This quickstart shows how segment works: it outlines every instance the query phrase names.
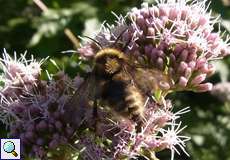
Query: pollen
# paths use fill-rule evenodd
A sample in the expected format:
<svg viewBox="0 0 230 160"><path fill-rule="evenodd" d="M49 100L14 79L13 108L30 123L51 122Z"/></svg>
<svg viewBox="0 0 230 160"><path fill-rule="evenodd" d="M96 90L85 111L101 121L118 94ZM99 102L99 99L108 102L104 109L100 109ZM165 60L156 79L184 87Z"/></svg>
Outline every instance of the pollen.
<svg viewBox="0 0 230 160"><path fill-rule="evenodd" d="M113 59L109 59L108 57L106 64L105 65L105 69L107 73L112 74L116 72L117 70L118 72L118 70L120 66L120 65L117 60Z"/></svg>

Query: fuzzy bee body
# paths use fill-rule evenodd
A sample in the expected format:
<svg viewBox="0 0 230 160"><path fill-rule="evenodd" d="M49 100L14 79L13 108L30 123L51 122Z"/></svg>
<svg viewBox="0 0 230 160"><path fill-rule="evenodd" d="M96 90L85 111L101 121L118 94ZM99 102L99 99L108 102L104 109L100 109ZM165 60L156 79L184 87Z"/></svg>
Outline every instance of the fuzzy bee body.
<svg viewBox="0 0 230 160"><path fill-rule="evenodd" d="M137 122L141 121L143 117L144 109L144 105L145 99L144 101L144 96L138 88L130 82L132 80L129 80L121 78L121 76L115 75L112 80L111 80L104 86L103 91L101 95L101 100L114 111L120 115L124 117L127 117Z"/></svg>
<svg viewBox="0 0 230 160"><path fill-rule="evenodd" d="M145 101L147 97L147 93L152 91L158 89L158 84L161 80L167 82L167 79L164 78L160 72L151 69L143 68L137 68L134 63L130 62L126 55L122 52L116 49L110 48L106 48L101 50L95 55L94 60L94 65L92 71L78 90L69 103L69 104L74 106L79 107L79 102L86 101L99 101L103 108L105 106L117 115L130 119L134 121L139 125L143 124ZM79 112L80 109L74 111L74 109L70 109L71 112ZM96 116L95 110L93 115ZM158 80L155 76L159 77Z"/></svg>
<svg viewBox="0 0 230 160"><path fill-rule="evenodd" d="M143 110L144 104L144 97L140 90L132 83L132 78L127 71L129 67L127 64L127 60L123 53L115 49L109 48L102 50L97 53L95 59L94 76L96 77L98 84L104 84L99 86L97 92L98 99L102 102L103 105L108 106L111 111L116 112L115 115L119 115L133 120L140 124L143 118L144 108Z"/></svg>

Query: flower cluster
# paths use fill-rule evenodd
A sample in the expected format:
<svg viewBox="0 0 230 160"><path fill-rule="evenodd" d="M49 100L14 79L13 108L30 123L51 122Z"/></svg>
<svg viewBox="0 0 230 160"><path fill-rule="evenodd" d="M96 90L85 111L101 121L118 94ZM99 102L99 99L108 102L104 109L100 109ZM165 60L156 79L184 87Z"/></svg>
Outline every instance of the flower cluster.
<svg viewBox="0 0 230 160"><path fill-rule="evenodd" d="M14 59L9 56L6 51L7 50L4 50L3 57L4 58L0 60L3 71L2 80L4 84L4 87L1 92L3 93L6 98L10 97L14 99L22 95L29 93L33 88L33 86L37 84L41 71L40 67L43 61L43 60L39 63L31 56L31 60L27 60L25 56L27 54L26 53L22 55L18 60L15 52L14 57Z"/></svg>
<svg viewBox="0 0 230 160"><path fill-rule="evenodd" d="M14 59L10 57L8 53L4 49L3 58L2 60L1 58L1 65L3 72L1 76L1 80L3 84L2 88L1 89L1 104L2 102L1 111L1 120L5 122L4 123L8 124L9 118L13 116L15 117L15 114L13 114L8 106L9 105L10 105L12 101L15 101L22 97L30 95L33 91L34 85L35 87L38 83L41 70L40 66L43 60L39 63L34 60L33 56L32 55L30 60L26 60L25 55L27 54L26 53L22 55L18 60L15 52L14 57Z"/></svg>
<svg viewBox="0 0 230 160"><path fill-rule="evenodd" d="M218 18L213 18L210 13L206 13L208 7L206 7L207 0L202 1L196 0L192 2L185 0L161 0L154 6L150 6L146 3L143 3L141 9L134 8L124 18L120 15L116 24L111 26L103 26L99 34L95 36L96 43L88 43L78 50L84 57L92 57L100 48L113 47L122 51L126 54L132 55L146 67L155 68L167 74L172 80L174 84L172 90L191 90L199 92L208 91L212 89L212 83L203 83L206 78L214 73L215 69L213 65L209 63L212 60L223 57L229 54L230 47L228 41L230 39L223 40L220 32L214 32L214 25L218 23Z"/></svg>
<svg viewBox="0 0 230 160"><path fill-rule="evenodd" d="M189 112L189 107L185 108L175 113L171 112L172 108L171 101L167 100L165 105L160 105L154 102L148 102L149 100L148 98L146 102L145 117L145 121L142 127L141 126L141 131L137 131L137 123L133 122L133 121L126 118L119 117L119 118L113 116L107 111L100 107L98 118L101 120L97 122L97 127L95 132L87 130L79 134L80 136L79 140L75 146L81 151L81 157L84 157L84 159L91 159L91 157L98 157L95 159L102 159L106 157L112 159L130 159L140 157L144 157L148 159L156 159L154 152L166 149L171 150L171 159L173 159L175 152L179 153L177 146L184 152L188 155L185 149L185 142L189 140L189 137L179 135L181 131L186 127L181 128L181 122L177 123L178 118L183 114Z"/></svg>
<svg viewBox="0 0 230 160"><path fill-rule="evenodd" d="M97 127L93 132L88 129L79 133L80 137L76 144L74 145L81 153L81 158L84 157L83 159L90 159L93 157L114 159L129 159L141 157L145 157L150 159L154 159L156 158L154 153L163 150L167 149L171 150L172 158L173 159L175 153L179 153L178 147L184 152L188 155L185 149L185 142L189 140L189 137L179 135L181 131L186 127L181 128L181 122L177 123L176 121L179 119L182 114L189 112L189 107L185 108L175 113L172 112L172 105L170 100L167 100L164 105L160 105L152 101L151 104L148 98L146 102L145 117L145 121L142 127L141 126L141 131L137 131L137 123L129 119L115 116L109 113L106 109L98 108ZM92 120L90 116L86 116L86 121L90 119L92 125ZM91 126L87 127L91 129Z"/></svg>
<svg viewBox="0 0 230 160"><path fill-rule="evenodd" d="M187 0L159 0L156 5L150 6L146 3L143 3L141 9L133 8L125 17L121 16L116 16L118 21L113 25L105 24L92 42L88 42L78 50L81 55L88 59L93 59L94 55L100 50L106 48L112 48L120 50L130 58L130 60L134 61L148 69L155 69L165 74L170 80L171 84L168 85L171 91L191 90L197 92L203 92L212 90L212 84L205 82L206 78L213 74L215 70L214 66L209 62L216 59L222 58L230 53L229 40L227 35L225 41L220 32L214 32L214 25L218 23L218 18L212 17L211 12L207 13L208 8L206 0L202 1L196 0L192 2ZM169 106L166 103L158 104L154 101L153 104L147 104L145 108L145 115L146 123L144 124L141 132L137 132L135 122L126 119L114 120L113 117L106 115L106 117L101 119L109 119L111 120L100 124L100 131L98 135L107 135L112 142L112 149L114 152L113 156L118 159L139 157L140 156L152 159L150 155L156 151L166 149L170 149L172 154L171 159L173 159L175 152L179 153L176 147L177 145L187 154L184 149L185 143L190 138L178 135L181 131L181 124L175 121L178 117L177 113L172 113ZM187 111L185 107L179 114Z"/></svg>
<svg viewBox="0 0 230 160"><path fill-rule="evenodd" d="M185 128L181 128L181 122L176 124L176 119L180 118L180 115L190 111L188 107L176 113L171 112L172 106L169 100L166 106L161 106L155 103L150 103L146 108L145 113L146 123L142 127L141 132L137 132L133 123L133 122L126 120L120 122L114 123L111 126L119 128L119 129L113 138L113 143L115 151L114 152L114 157L119 158L123 157L130 158L136 158L140 156L145 157L151 159L155 159L154 152L166 149L171 149L171 159L173 159L175 152L180 153L175 146L178 146L188 155L184 148L185 146L185 142L189 140L189 137L177 135ZM168 129L162 129L166 127Z"/></svg>
<svg viewBox="0 0 230 160"><path fill-rule="evenodd" d="M195 0L191 2L187 0L159 0L155 6L150 6L145 2L140 9L134 8L125 16L117 16L116 25L103 25L101 31L96 36L94 42L88 42L78 50L82 56L91 59L99 50L110 47L124 52L130 60L148 70L157 72L150 72L151 76L156 77L156 84L165 75L169 81L164 82L169 84L161 84L159 95L146 96L146 102L144 106L143 123L139 124L134 120L119 115L101 103L98 104L96 117L92 101L83 96L92 90L85 90L83 95L73 93L84 80L78 76L72 79L62 72L50 77L47 82L40 79L42 61L38 63L32 58L28 61L23 54L20 59L13 59L5 52L1 61L3 72L2 80L4 84L1 91L0 118L9 128L10 137L21 138L24 156L34 156L43 159L47 159L63 146L70 146L79 151L79 157L84 160L91 159L136 159L141 158L156 159L155 152L167 149L171 150L171 159L174 160L174 153L179 153L179 149L186 153L185 148L185 143L190 137L179 135L184 128L178 120L182 114L187 113L189 109L185 108L175 113L172 112L172 105L170 100L164 100L169 90L173 92L180 90L192 90L198 92L204 92L212 89L212 84L204 82L206 78L214 73L215 67L208 62L215 59L221 58L229 54L229 48L228 39L223 40L219 32L214 33L214 27L218 19L211 17L211 13L207 13L206 1ZM161 95L166 87L168 91Z"/></svg>
<svg viewBox="0 0 230 160"><path fill-rule="evenodd" d="M63 146L71 145L81 152L80 157L84 159L89 159L92 157L99 159L108 158L113 159L134 158L139 156L152 158L156 150L170 149L174 158L174 152L178 152L177 145L186 153L184 149L185 141L189 140L189 137L179 136L181 123L175 123L181 114L188 112L188 108L176 113L171 112L172 106L169 100L161 105L153 101L149 104L149 97L147 100L144 114L145 120L144 124L141 129L141 132L137 132L137 123L126 118L118 118L108 110L101 107L98 110L98 114L95 133L93 130L95 118L92 114L92 107L85 107L84 119L85 123L82 130L79 130L78 126L74 125L71 120L69 121L68 117L72 117L79 116L80 112L75 114L75 112L65 112L66 104L70 99L73 94L73 90L76 90L83 80L81 77L77 76L72 80L62 72L54 75L52 80L44 81L40 80L40 74L41 68L37 67L38 70L27 84L31 84L30 89L23 87L24 82L22 78L26 75L20 67L26 68L31 65L28 61L22 61L12 60L5 51L4 56L9 58L2 59L2 63L4 70L4 82L19 81L17 85L22 87L14 88L15 83L4 83L1 95L1 109L2 113L7 113L7 115L2 115L1 120L5 119L9 119L8 123L9 129L9 136L15 138L20 138L22 143L22 148L24 156L43 158L48 158L48 156L58 156L54 152L58 150ZM17 94L5 92L7 88L18 89ZM6 64L12 64L14 61L17 70L9 69ZM162 129L167 126L169 130ZM40 64L35 61L32 63ZM77 131L77 135L73 134ZM73 143L77 140L78 143ZM12 75L8 77L5 75ZM76 121L77 117L73 119Z"/></svg>
<svg viewBox="0 0 230 160"><path fill-rule="evenodd" d="M73 92L76 88L78 77L76 81L72 80L62 72L60 72L53 76L53 80L45 81L40 80L40 70L41 72L40 64L32 59L31 61L26 60L24 56L18 60L9 58L11 57L5 52L2 60L2 64L4 71L4 84L1 95L1 104L0 108L2 113L1 120L5 119L4 123L8 125L10 129L9 132L9 136L13 138L20 138L22 143L23 156L44 158L51 152L56 150L59 146L66 145L71 142L74 133L76 129L65 119L65 113L63 108L65 104L70 98Z"/></svg>
<svg viewBox="0 0 230 160"><path fill-rule="evenodd" d="M89 159L112 159L109 156L108 150L109 150L106 145L103 145L103 139L102 139L99 137L95 136L95 134L90 132L86 130L79 138L79 140L75 142L75 143L74 147L80 151L81 153L79 156L80 159L88 160Z"/></svg>

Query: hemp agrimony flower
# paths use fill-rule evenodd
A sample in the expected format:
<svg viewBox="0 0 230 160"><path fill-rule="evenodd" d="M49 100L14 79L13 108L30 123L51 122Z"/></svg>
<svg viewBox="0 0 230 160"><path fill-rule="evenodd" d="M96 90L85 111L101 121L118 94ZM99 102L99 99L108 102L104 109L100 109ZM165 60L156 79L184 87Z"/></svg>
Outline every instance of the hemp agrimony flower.
<svg viewBox="0 0 230 160"><path fill-rule="evenodd" d="M132 60L137 62L142 67L147 69L151 68L159 70L170 78L172 82L170 88L170 92L189 90L200 92L210 91L212 88L212 84L204 81L215 72L215 68L210 61L222 58L230 53L229 41L228 37L224 40L219 32L214 32L214 25L218 23L218 18L213 18L211 12L207 13L208 8L206 1L172 0L158 0L156 5L150 6L145 2L140 9L134 8L124 16L117 16L117 22L114 25L104 24L93 42L88 42L78 50L81 55L89 60L94 57L97 52L104 48L114 48L121 51L125 54ZM185 142L189 140L189 137L178 135L184 128L181 129L181 123L176 123L175 118L178 118L182 113L186 113L187 109L177 113L172 113L169 99L168 101L163 101L163 105L155 102L151 103L148 100L145 107L145 122L141 132L136 132L135 127L137 124L130 120L116 120L109 114L104 114L98 119L109 119L109 121L101 121L99 135L103 135L112 141L112 150L115 159L142 157L153 159L156 150L170 149L172 154L171 159L174 159L174 152L179 153L177 146L188 155L185 149ZM107 112L103 108L101 112Z"/></svg>
<svg viewBox="0 0 230 160"><path fill-rule="evenodd" d="M207 13L208 6L206 6L207 0L203 1L196 0L192 2L187 0L160 0L156 5L150 6L146 3L143 3L141 9L133 8L125 17L119 16L115 25L111 25L105 24L102 28L100 32L96 35L95 39L103 48L111 46L118 49L123 50L124 45L127 45L123 53L135 56L137 60L141 61L143 65L152 68L156 68L169 75L174 83L173 90L191 90L199 92L208 91L212 89L212 83L202 83L205 79L214 73L215 69L209 62L218 58L221 58L229 54L229 37L223 40L219 30L219 32L214 32L214 25L218 23L218 18L212 17L211 12ZM101 48L96 44L92 43L88 43L78 50L83 56L88 57L93 56ZM115 46L112 44L119 39Z"/></svg>
<svg viewBox="0 0 230 160"><path fill-rule="evenodd" d="M35 61L33 57L28 61L23 54L18 60L16 54L13 59L4 51L1 63L3 70L2 78L3 84L1 91L0 117L2 122L9 127L9 136L21 139L24 157L36 157L42 159L48 159L57 156L67 159L72 156L72 152L66 152L63 157L61 150L67 151L69 147L78 153L78 157L85 160L92 159L135 159L142 158L157 160L155 153L167 149L171 151L171 160L173 160L175 152L179 155L181 151L188 155L185 149L185 144L190 138L180 134L185 129L179 119L182 114L189 112L188 107L174 113L171 101L165 98L168 93L179 91L190 90L197 92L204 92L212 89L212 84L204 81L216 71L210 61L222 58L230 53L228 38L224 40L220 32L214 32L214 25L218 23L218 18L213 18L211 12L207 13L206 0L202 1L198 0L191 1L187 0L158 0L156 4L151 6L146 3L142 4L141 8L134 8L124 16L117 16L117 21L112 25L104 24L99 33L95 36L95 40L87 43L77 50L80 54L89 61L93 59L96 53L104 48L113 48L125 54L133 62L146 70L153 69L163 74L153 75L160 79L160 75L164 75L169 78L170 84L162 84L162 88L166 88L167 92L162 95L163 89L160 88L156 95L144 95L143 116L143 125L137 130L138 123L130 118L116 116L102 103L98 104L96 117L94 105L95 101L83 97L80 106L68 102L81 95L75 94L85 81L80 75L72 79L63 72L57 73L48 80L42 80L40 76L42 62ZM217 85L213 94L222 92ZM55 152L60 152L59 156Z"/></svg>
<svg viewBox="0 0 230 160"><path fill-rule="evenodd" d="M9 127L9 137L21 139L23 157L35 157L43 159L52 154L53 151L60 149L60 147L68 144L72 139L72 137L76 129L65 119L65 112L63 108L64 104L70 99L73 91L77 85L79 77L72 81L68 76L61 72L54 75L52 80L46 81L40 79L41 70L40 66L43 61L39 63L35 61L32 56L31 60L26 60L25 55L22 55L18 60L15 52L14 58L13 60L5 50L3 54L3 59L1 59L1 65L3 68L3 74L2 79L4 83L1 92L1 102L0 106L1 114L1 121Z"/></svg>

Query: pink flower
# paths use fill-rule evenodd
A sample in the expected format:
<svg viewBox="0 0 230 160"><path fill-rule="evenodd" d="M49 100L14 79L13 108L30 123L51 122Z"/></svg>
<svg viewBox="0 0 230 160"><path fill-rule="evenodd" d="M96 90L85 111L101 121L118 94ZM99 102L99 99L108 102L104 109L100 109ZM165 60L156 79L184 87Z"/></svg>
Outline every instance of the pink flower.
<svg viewBox="0 0 230 160"><path fill-rule="evenodd" d="M26 54L22 55L18 60L15 52L14 59L10 57L8 53L4 49L3 57L4 58L0 59L2 68L4 73L3 76L4 85L2 91L7 99L8 95L12 98L16 98L24 94L32 94L32 90L33 86L37 83L40 76L41 71L40 67L43 62L43 60L39 61L41 62L36 62L32 55L30 60L25 59Z"/></svg>
<svg viewBox="0 0 230 160"><path fill-rule="evenodd" d="M185 142L190 140L190 137L177 135L187 126L181 128L181 122L178 124L175 123L175 121L172 121L171 128L165 129L161 129L160 131L162 135L160 142L159 148L164 149L162 148L167 148L171 150L171 160L173 160L175 152L179 154L180 154L176 147L177 146L179 146L182 151L188 156L190 155L185 151Z"/></svg>
<svg viewBox="0 0 230 160"><path fill-rule="evenodd" d="M174 0L166 0L164 1L157 1L156 6L150 6L146 3L143 3L141 9L133 8L125 17L119 16L116 24L110 26L107 24L103 26L99 34L96 35L95 40L97 43L94 42L86 44L81 50L85 48L90 51L91 56L95 55L101 48L111 47L122 51L126 54L136 57L137 60L142 59L138 56L144 56L150 61L146 61L145 67L154 68L168 74L174 83L173 90L191 90L201 92L212 88L209 86L201 84L205 80L204 76L200 79L193 80L194 76L197 76L206 74L208 76L212 75L215 69L209 62L214 59L224 57L230 53L229 38L223 39L219 32L215 33L213 25L218 23L218 19L212 17L211 13L206 13L207 8L206 4L207 0L203 1L194 0L192 4L185 0L178 1ZM207 88L195 90L199 84Z"/></svg>
<svg viewBox="0 0 230 160"><path fill-rule="evenodd" d="M3 59L0 60L4 71L3 76L4 85L1 93L0 116L0 120L10 128L9 135L14 138L21 138L23 151L23 155L39 158L47 159L48 153L56 149L61 145L65 146L70 142L76 129L71 122L67 121L65 117L69 117L74 115L68 115L65 112L64 106L71 97L75 88L74 80L71 80L64 72L60 72L53 76L52 80L48 81L41 81L40 77L41 71L40 66L42 62L38 63L32 57L31 60L26 60L25 55L21 55L20 59L16 59L16 54L13 60L4 50ZM82 79L79 76L78 79Z"/></svg>

